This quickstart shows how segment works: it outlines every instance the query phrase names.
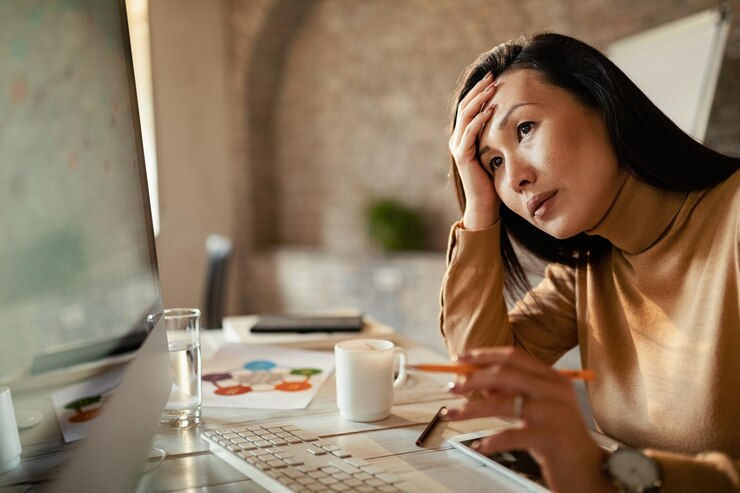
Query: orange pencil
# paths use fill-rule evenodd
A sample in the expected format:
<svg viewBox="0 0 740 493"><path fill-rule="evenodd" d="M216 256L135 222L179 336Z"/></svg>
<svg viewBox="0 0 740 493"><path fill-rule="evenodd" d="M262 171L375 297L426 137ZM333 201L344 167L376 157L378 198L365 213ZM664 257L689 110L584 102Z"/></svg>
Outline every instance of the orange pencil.
<svg viewBox="0 0 740 493"><path fill-rule="evenodd" d="M465 364L457 364L453 365L443 364L418 364L416 365L408 365L408 368L421 371L451 373L466 375L483 368L475 365ZM595 379L595 372L590 369L583 369L579 370L571 369L557 369L559 373L571 379L578 380L591 381Z"/></svg>

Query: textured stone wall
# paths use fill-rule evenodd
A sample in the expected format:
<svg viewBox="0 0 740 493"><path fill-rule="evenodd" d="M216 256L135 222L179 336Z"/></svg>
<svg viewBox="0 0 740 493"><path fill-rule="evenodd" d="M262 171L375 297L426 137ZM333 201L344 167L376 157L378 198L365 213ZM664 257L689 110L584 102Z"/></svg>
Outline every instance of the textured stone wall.
<svg viewBox="0 0 740 493"><path fill-rule="evenodd" d="M235 97L232 134L236 162L242 167L243 200L237 205L242 223L239 242L247 253L240 267L240 280L249 286L241 307L246 311L358 305L380 319L414 332L435 328L438 286L445 263L443 253L449 225L460 215L447 180L449 161L446 145L448 101L459 74L479 53L518 34L549 30L571 35L604 50L610 42L715 6L715 0L307 0L232 0L230 22ZM418 256L416 264L407 256L378 256L364 234L363 211L370 199L392 195L424 213L430 252ZM727 2L735 16L707 133L708 143L740 156L740 0ZM390 293L397 298L393 303L376 302Z"/></svg>

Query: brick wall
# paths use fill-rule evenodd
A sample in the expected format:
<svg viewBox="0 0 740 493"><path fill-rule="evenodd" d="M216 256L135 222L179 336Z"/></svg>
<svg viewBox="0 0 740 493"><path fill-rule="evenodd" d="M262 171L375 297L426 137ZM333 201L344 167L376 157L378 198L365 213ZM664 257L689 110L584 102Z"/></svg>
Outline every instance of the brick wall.
<svg viewBox="0 0 740 493"><path fill-rule="evenodd" d="M242 282L249 286L241 308L252 311L358 304L381 297L371 272L395 272L401 281L394 287L395 304L366 303L376 317L412 331L431 330L436 324L437 290L444 262L443 253L448 229L459 213L446 178L449 161L446 145L448 101L459 74L479 53L518 34L549 30L571 35L602 49L613 41L717 5L714 0L434 0L232 0L229 17L235 97L232 134L236 161L240 164L242 200L237 206L242 220L238 241L245 255L239 268ZM392 195L424 213L430 252L418 256L417 264L409 256L378 256L365 234L362 213L370 198ZM740 154L740 0L727 2L735 15L707 135L707 143Z"/></svg>

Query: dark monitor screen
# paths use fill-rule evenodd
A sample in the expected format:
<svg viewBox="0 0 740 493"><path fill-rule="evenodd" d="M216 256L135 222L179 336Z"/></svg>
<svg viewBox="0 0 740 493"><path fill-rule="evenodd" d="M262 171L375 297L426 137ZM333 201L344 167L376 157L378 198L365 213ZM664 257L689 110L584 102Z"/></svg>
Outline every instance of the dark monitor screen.
<svg viewBox="0 0 740 493"><path fill-rule="evenodd" d="M142 323L150 312L158 311L160 297L155 255L126 24L119 2L112 0L2 0L0 8L0 250L0 383L102 357L140 344L147 329Z"/></svg>

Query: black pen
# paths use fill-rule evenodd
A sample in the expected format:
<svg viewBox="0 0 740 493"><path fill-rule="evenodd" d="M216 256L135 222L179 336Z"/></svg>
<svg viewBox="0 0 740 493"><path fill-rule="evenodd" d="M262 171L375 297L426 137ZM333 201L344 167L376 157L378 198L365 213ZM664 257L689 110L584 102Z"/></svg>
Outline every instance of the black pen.
<svg viewBox="0 0 740 493"><path fill-rule="evenodd" d="M415 443L417 446L421 447L424 441L431 431L436 424L445 413L446 415L447 406L442 406L427 425L418 438Z"/></svg>

